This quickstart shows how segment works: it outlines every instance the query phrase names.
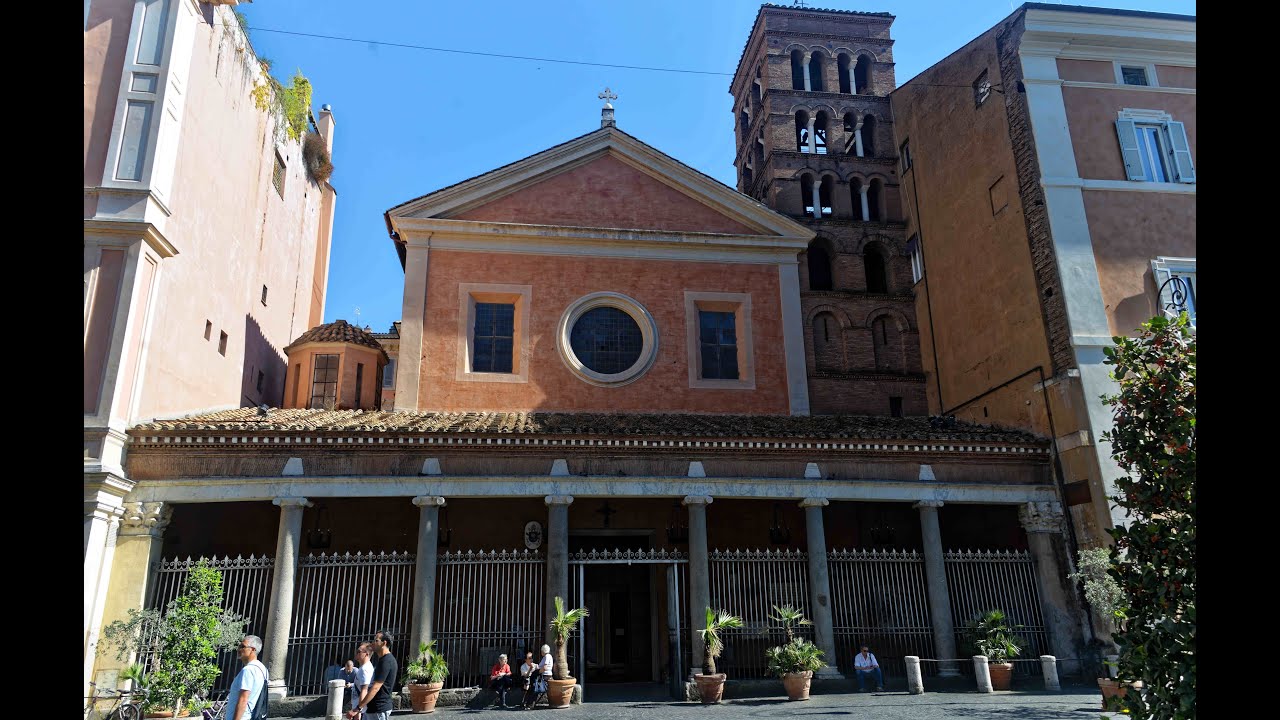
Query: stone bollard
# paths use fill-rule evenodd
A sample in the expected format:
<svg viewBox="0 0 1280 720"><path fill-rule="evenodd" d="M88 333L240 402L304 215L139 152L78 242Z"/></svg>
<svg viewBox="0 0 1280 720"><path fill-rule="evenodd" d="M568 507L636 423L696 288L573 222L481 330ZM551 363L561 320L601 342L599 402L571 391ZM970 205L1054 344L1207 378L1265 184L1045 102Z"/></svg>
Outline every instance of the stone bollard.
<svg viewBox="0 0 1280 720"><path fill-rule="evenodd" d="M1051 655L1042 655L1040 658L1045 689L1052 691L1060 691L1061 689L1057 671L1057 661L1055 656Z"/></svg>
<svg viewBox="0 0 1280 720"><path fill-rule="evenodd" d="M340 678L329 681L326 711L326 720L342 720L344 713L343 702L346 683Z"/></svg>
<svg viewBox="0 0 1280 720"><path fill-rule="evenodd" d="M1118 678L1118 669L1117 665L1119 657L1119 654L1110 654L1105 656L1107 661L1106 668L1109 678L1114 679Z"/></svg>
<svg viewBox="0 0 1280 720"><path fill-rule="evenodd" d="M981 693L993 693L993 690L987 656L983 655L975 655L973 658L975 677L977 682L977 691Z"/></svg>
<svg viewBox="0 0 1280 720"><path fill-rule="evenodd" d="M905 656L905 661L907 677L908 694L923 694L924 692L920 663L920 658L917 656Z"/></svg>

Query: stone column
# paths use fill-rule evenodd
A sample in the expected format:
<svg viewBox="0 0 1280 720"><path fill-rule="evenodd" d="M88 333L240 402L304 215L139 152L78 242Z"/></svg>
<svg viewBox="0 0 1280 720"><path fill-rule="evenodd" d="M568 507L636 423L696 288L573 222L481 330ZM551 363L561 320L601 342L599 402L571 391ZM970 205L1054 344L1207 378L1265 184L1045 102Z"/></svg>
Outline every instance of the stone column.
<svg viewBox="0 0 1280 720"><path fill-rule="evenodd" d="M823 508L830 503L826 498L806 498L799 505L805 509L810 602L809 615L814 625L816 645L823 651L828 665L818 672L814 677L827 678L843 678L835 665L838 658L835 647L831 609L831 596L824 528Z"/></svg>
<svg viewBox="0 0 1280 720"><path fill-rule="evenodd" d="M271 604L266 625L264 663L269 670L268 692L271 699L285 698L288 694L285 678L286 662L294 599L294 588L301 537L303 510L313 504L305 497L276 497L273 502L281 511L274 565Z"/></svg>
<svg viewBox="0 0 1280 720"><path fill-rule="evenodd" d="M548 495L544 500L548 507L547 542L547 578L545 602L546 611L545 616L547 624L554 614L554 598L558 596L564 599L566 609L570 609L568 553L568 507L575 499L570 495ZM544 623L544 630L547 644L554 648L554 637L548 625Z"/></svg>
<svg viewBox="0 0 1280 720"><path fill-rule="evenodd" d="M85 530L84 586L84 617L83 660L84 666L83 685L87 694L97 654L96 647L101 626L105 600L108 592L121 513L120 509L100 502L86 503Z"/></svg>
<svg viewBox="0 0 1280 720"><path fill-rule="evenodd" d="M1019 509L1019 519L1026 533L1037 576L1045 621L1049 631L1052 654L1061 659L1064 674L1074 674L1078 671L1085 644L1082 629L1084 615L1067 575L1068 562L1067 549L1063 533L1064 512L1061 503L1055 502L1026 503Z"/></svg>
<svg viewBox="0 0 1280 720"><path fill-rule="evenodd" d="M420 644L432 640L434 603L438 545L438 522L439 508L446 504L445 498L437 496L417 496L412 499L413 504L421 508L416 559L412 623L409 650L415 657Z"/></svg>
<svg viewBox="0 0 1280 720"><path fill-rule="evenodd" d="M709 581L709 560L706 515L706 508L713 500L710 496L689 495L682 500L689 510L689 567L690 639L692 652L691 675L704 673L705 647L699 631L706 629L706 610L710 604Z"/></svg>
<svg viewBox="0 0 1280 720"><path fill-rule="evenodd" d="M860 117L855 126L854 133L856 157L864 157L861 128L863 127L863 121Z"/></svg>
<svg viewBox="0 0 1280 720"><path fill-rule="evenodd" d="M817 219L821 219L822 215L821 208L820 195L821 177L817 177L812 184L811 192L813 207L813 216Z"/></svg>
<svg viewBox="0 0 1280 720"><path fill-rule="evenodd" d="M816 154L816 117L809 117L807 125L808 150L810 154Z"/></svg>
<svg viewBox="0 0 1280 720"><path fill-rule="evenodd" d="M939 660L939 676L958 676L959 671L954 660L956 654L954 630L945 570L944 554L938 518L938 509L943 505L942 501L918 501L914 506L919 510L922 530L927 589L936 655Z"/></svg>
<svg viewBox="0 0 1280 720"><path fill-rule="evenodd" d="M129 609L144 608L154 564L161 559L163 534L172 519L173 504L158 502L125 502L118 533L111 545L109 570L105 566L98 611L103 625L119 620L127 620ZM113 652L100 654L97 660L95 681L107 688L115 687L115 677L136 658L129 657L124 661L117 660Z"/></svg>
<svg viewBox="0 0 1280 720"><path fill-rule="evenodd" d="M860 194L861 212L861 218L864 222L870 220L869 205L868 197L869 185L862 185L859 190Z"/></svg>
<svg viewBox="0 0 1280 720"><path fill-rule="evenodd" d="M803 72L804 86L805 91L811 91L811 63L812 55L806 52L806 56L804 60Z"/></svg>

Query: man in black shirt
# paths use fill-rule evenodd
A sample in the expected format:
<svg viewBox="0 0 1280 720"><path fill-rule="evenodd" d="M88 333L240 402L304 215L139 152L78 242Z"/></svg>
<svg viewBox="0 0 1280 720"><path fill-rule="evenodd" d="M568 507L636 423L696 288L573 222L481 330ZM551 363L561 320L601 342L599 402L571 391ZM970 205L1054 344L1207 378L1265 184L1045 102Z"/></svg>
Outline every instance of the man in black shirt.
<svg viewBox="0 0 1280 720"><path fill-rule="evenodd" d="M362 712L366 720L389 720L392 708L391 693L398 674L398 662L388 649L393 637L385 631L377 631L372 643L374 649L373 672L372 680L360 697L357 710L348 711L345 716L351 720L356 720Z"/></svg>

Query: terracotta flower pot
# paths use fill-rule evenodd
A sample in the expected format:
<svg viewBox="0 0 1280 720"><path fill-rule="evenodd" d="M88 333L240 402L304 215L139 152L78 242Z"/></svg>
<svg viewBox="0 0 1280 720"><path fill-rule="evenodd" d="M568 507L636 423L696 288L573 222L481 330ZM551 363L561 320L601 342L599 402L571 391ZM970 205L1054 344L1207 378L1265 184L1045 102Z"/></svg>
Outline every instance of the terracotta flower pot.
<svg viewBox="0 0 1280 720"><path fill-rule="evenodd" d="M719 673L712 675L702 674L698 674L694 676L696 682L698 686L702 704L716 704L720 702L722 697L724 687L727 677L725 673Z"/></svg>
<svg viewBox="0 0 1280 720"><path fill-rule="evenodd" d="M175 714L170 710L166 710L164 711L148 711L143 714L143 718L173 718ZM184 708L178 715L177 717L190 717L190 711Z"/></svg>
<svg viewBox="0 0 1280 720"><path fill-rule="evenodd" d="M434 711L443 682L434 683L407 683L412 709L415 713L430 713Z"/></svg>
<svg viewBox="0 0 1280 720"><path fill-rule="evenodd" d="M1097 682L1101 690L1103 698L1102 703L1102 709L1107 711L1112 703L1111 698L1124 698L1129 687L1142 688L1142 681L1137 681L1130 683L1122 683L1116 679L1106 678L1097 678Z"/></svg>
<svg viewBox="0 0 1280 720"><path fill-rule="evenodd" d="M1011 663L989 663L989 669L993 690L1009 690L1011 685L1011 676L1013 667Z"/></svg>
<svg viewBox="0 0 1280 720"><path fill-rule="evenodd" d="M576 679L571 677L563 680L558 680L553 678L548 681L547 697L550 708L562 709L570 707L573 689L576 684Z"/></svg>
<svg viewBox="0 0 1280 720"><path fill-rule="evenodd" d="M783 683L790 701L804 701L810 699L809 693L810 691L811 679L813 675L813 671L801 671L803 672L787 673L783 675Z"/></svg>

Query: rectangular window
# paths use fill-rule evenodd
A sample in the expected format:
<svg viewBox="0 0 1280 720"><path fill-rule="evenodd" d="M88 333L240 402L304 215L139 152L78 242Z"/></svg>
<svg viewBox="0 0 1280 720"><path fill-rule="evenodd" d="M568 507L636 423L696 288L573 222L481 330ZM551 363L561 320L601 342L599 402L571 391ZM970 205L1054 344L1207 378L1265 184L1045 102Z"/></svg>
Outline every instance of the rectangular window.
<svg viewBox="0 0 1280 720"><path fill-rule="evenodd" d="M737 342L735 316L734 312L724 312L700 310L698 314L700 347L702 366L701 378L706 379L716 379L735 380L739 379Z"/></svg>
<svg viewBox="0 0 1280 720"><path fill-rule="evenodd" d="M275 162L272 181L275 188L280 198L284 199L284 191L285 171L286 167L283 159L277 151L275 154Z"/></svg>
<svg viewBox="0 0 1280 720"><path fill-rule="evenodd" d="M130 100L127 103L115 178L119 180L134 181L141 181L147 154L154 103Z"/></svg>
<svg viewBox="0 0 1280 720"><path fill-rule="evenodd" d="M220 332L220 338L218 347L218 351L220 355L225 356L226 354L228 342L228 334L225 332Z"/></svg>
<svg viewBox="0 0 1280 720"><path fill-rule="evenodd" d="M890 413L891 417L903 417L903 398L899 397L893 396L889 398L890 408Z"/></svg>
<svg viewBox="0 0 1280 720"><path fill-rule="evenodd" d="M924 272L924 266L921 246L917 234L913 234L907 243L907 247L910 257L913 276L913 283L919 282L923 278Z"/></svg>
<svg viewBox="0 0 1280 720"><path fill-rule="evenodd" d="M394 388L395 384L395 372L396 360L393 358L388 361L384 368L382 384L384 388Z"/></svg>
<svg viewBox="0 0 1280 720"><path fill-rule="evenodd" d="M361 406L363 379L363 374L364 363L357 363L356 376L355 396L354 403L356 408L360 408Z"/></svg>
<svg viewBox="0 0 1280 720"><path fill-rule="evenodd" d="M296 407L299 400L299 391L301 371L301 363L296 363L293 375L293 384L291 396L291 402Z"/></svg>
<svg viewBox="0 0 1280 720"><path fill-rule="evenodd" d="M1137 66L1121 66L1121 73L1123 84L1127 85L1142 86L1149 86L1146 67Z"/></svg>
<svg viewBox="0 0 1280 720"><path fill-rule="evenodd" d="M265 306L267 305L268 287L263 284L261 294L261 304Z"/></svg>
<svg viewBox="0 0 1280 720"><path fill-rule="evenodd" d="M1122 158L1127 179L1133 181L1191 184L1197 182L1186 130L1184 123L1175 121L1164 111L1134 110L1127 108L1120 112L1116 124Z"/></svg>
<svg viewBox="0 0 1280 720"><path fill-rule="evenodd" d="M339 364L339 354L322 354L314 356L314 364L311 397L308 407L314 409L334 409L336 404Z"/></svg>
<svg viewBox="0 0 1280 720"><path fill-rule="evenodd" d="M211 339L212 325L211 321L206 321L204 333L204 339L207 341Z"/></svg>
<svg viewBox="0 0 1280 720"><path fill-rule="evenodd" d="M1197 284L1196 258L1159 257L1152 264L1154 279L1158 294L1157 314L1175 319L1184 310L1187 314L1192 328L1196 328Z"/></svg>
<svg viewBox="0 0 1280 720"><path fill-rule="evenodd" d="M506 303L475 303L475 318L471 372L511 373L513 369L514 331L515 305Z"/></svg>
<svg viewBox="0 0 1280 720"><path fill-rule="evenodd" d="M912 160L909 145L909 141L904 141L900 147L901 170L904 172L912 167Z"/></svg>
<svg viewBox="0 0 1280 720"><path fill-rule="evenodd" d="M973 87L975 100L975 106L981 106L988 98L991 92L991 84L988 78L988 70L984 70L973 83Z"/></svg>
<svg viewBox="0 0 1280 720"><path fill-rule="evenodd" d="M257 372L256 385L256 389L258 393L261 393L263 390L265 378L265 373L260 370Z"/></svg>

